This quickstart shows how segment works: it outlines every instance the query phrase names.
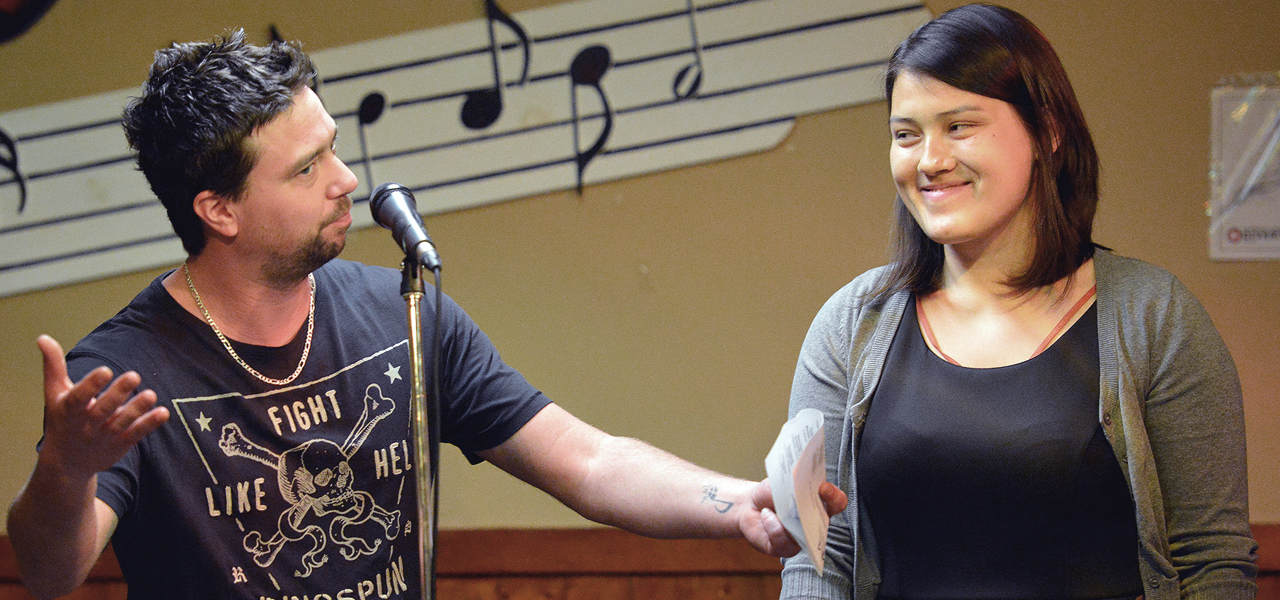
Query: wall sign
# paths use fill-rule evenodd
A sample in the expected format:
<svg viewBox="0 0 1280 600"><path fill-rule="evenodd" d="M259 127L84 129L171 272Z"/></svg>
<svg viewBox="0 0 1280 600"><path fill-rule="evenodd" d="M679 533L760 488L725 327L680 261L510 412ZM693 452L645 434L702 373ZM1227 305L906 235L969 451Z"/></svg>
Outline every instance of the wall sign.
<svg viewBox="0 0 1280 600"><path fill-rule="evenodd" d="M931 16L920 3L889 0L582 0L508 15L494 0L485 0L487 18L310 53L320 73L318 92L340 127L339 154L362 179L354 198L359 204L378 183L395 180L414 191L420 211L428 214L502 201L747 154L773 148L788 134L796 116L882 99L883 65L897 43ZM118 117L134 88L0 114L0 296L179 262L185 255L164 214L130 157ZM356 228L373 223L367 210L353 210Z"/></svg>
<svg viewBox="0 0 1280 600"><path fill-rule="evenodd" d="M1212 93L1213 116L1209 247L1210 258L1218 260L1280 259L1280 77L1274 74L1238 76L1214 89Z"/></svg>

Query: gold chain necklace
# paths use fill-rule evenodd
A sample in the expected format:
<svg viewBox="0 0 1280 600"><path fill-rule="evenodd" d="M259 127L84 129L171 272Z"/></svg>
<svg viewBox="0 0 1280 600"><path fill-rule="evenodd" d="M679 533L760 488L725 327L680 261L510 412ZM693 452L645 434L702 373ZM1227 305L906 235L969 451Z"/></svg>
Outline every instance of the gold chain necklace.
<svg viewBox="0 0 1280 600"><path fill-rule="evenodd" d="M285 379L275 379L264 376L245 362L235 351L229 341L219 329L212 317L203 304L200 296L194 285L186 262L183 262L183 271L189 291L208 324L234 360L249 373L263 382L274 385L285 385L296 379L302 371L308 358L313 335L316 286L314 275L308 275L310 287L310 298L307 331L303 352L299 364L293 373Z"/></svg>

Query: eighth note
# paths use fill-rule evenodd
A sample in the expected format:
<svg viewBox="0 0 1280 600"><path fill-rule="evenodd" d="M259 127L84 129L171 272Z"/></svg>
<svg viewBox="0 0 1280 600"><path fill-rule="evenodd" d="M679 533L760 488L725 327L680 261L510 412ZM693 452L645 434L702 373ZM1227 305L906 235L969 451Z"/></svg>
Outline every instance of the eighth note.
<svg viewBox="0 0 1280 600"><path fill-rule="evenodd" d="M268 31L269 39L272 44L287 44L288 42L274 23L269 25ZM321 78L318 72L311 78L309 86L314 93L320 94L320 82Z"/></svg>
<svg viewBox="0 0 1280 600"><path fill-rule="evenodd" d="M530 41L526 32L518 22L498 6L495 0L485 0L485 8L489 39L489 50L494 81L492 87L467 91L461 111L461 119L465 127L475 130L487 128L499 119L503 109L502 90L504 85L499 64L499 45L496 38L494 23L497 21L508 27L519 39L523 55L523 67L519 85L527 83L530 64Z"/></svg>
<svg viewBox="0 0 1280 600"><path fill-rule="evenodd" d="M18 154L15 142L4 131L0 129L0 148L5 151L0 153L0 166L12 173L19 192L19 198L18 213L22 213L25 209L27 194L26 181L18 166ZM1 187L9 182L0 182Z"/></svg>
<svg viewBox="0 0 1280 600"><path fill-rule="evenodd" d="M570 67L571 86L570 93L571 100L573 141L577 168L577 192L580 197L583 192L583 176L587 165L603 148L611 132L613 121L613 115L606 96L601 85L601 80L611 65L611 54L605 46L595 45L583 49L575 56ZM588 86L596 91L602 104L604 123L602 131L592 146L585 151L581 150L579 129L581 117L579 113L576 90L578 86Z"/></svg>
<svg viewBox="0 0 1280 600"><path fill-rule="evenodd" d="M673 94L678 101L695 96L700 88L703 76L703 64L702 47L699 37L696 24L696 9L692 0L687 0L687 12L690 31L691 47L694 54L694 62L685 66L677 72L672 85Z"/></svg>
<svg viewBox="0 0 1280 600"><path fill-rule="evenodd" d="M366 127L377 121L384 111L386 104L386 97L381 92L371 92L362 99L358 111L358 130L362 160L366 176L365 184L371 191L374 186L374 182L371 170L371 157L368 149L365 132Z"/></svg>

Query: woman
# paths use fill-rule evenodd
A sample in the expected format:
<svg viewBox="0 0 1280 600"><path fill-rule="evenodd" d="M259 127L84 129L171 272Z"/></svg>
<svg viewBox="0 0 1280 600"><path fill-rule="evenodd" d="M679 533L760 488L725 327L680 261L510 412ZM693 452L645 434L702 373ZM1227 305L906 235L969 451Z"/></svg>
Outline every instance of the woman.
<svg viewBox="0 0 1280 600"><path fill-rule="evenodd" d="M790 413L813 407L825 412L828 479L847 491L850 506L832 521L822 575L803 554L788 560L783 576L783 598L919 599L924 598L1253 598L1256 548L1248 524L1242 401L1235 365L1203 308L1173 276L1153 265L1116 256L1091 241L1098 186L1097 154L1065 72L1047 40L1027 19L1008 9L974 4L950 11L918 29L894 51L886 77L891 137L890 162L898 193L895 262L864 274L836 293L818 313L802 349L793 386Z"/></svg>

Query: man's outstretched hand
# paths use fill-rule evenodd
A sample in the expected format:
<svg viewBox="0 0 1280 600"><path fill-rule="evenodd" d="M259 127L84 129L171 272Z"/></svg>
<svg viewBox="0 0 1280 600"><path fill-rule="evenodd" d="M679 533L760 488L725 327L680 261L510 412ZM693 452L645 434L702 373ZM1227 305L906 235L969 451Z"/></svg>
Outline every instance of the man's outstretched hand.
<svg viewBox="0 0 1280 600"><path fill-rule="evenodd" d="M766 480L758 483L751 491L747 501L749 505L739 516L739 526L744 537L758 550L772 556L789 557L801 552L801 547L787 532L775 511L771 488ZM823 482L819 488L819 495L829 516L833 516L844 510L848 502L847 494L829 482Z"/></svg>
<svg viewBox="0 0 1280 600"><path fill-rule="evenodd" d="M135 444L166 421L170 413L163 407L156 407L156 394L150 390L136 391L142 377L131 371L113 379L111 371L104 366L96 369L74 384L70 379L62 349L52 337L42 335L36 342L43 356L45 404L45 435L42 452L56 453L56 463L64 469L77 469L85 478L112 466Z"/></svg>

